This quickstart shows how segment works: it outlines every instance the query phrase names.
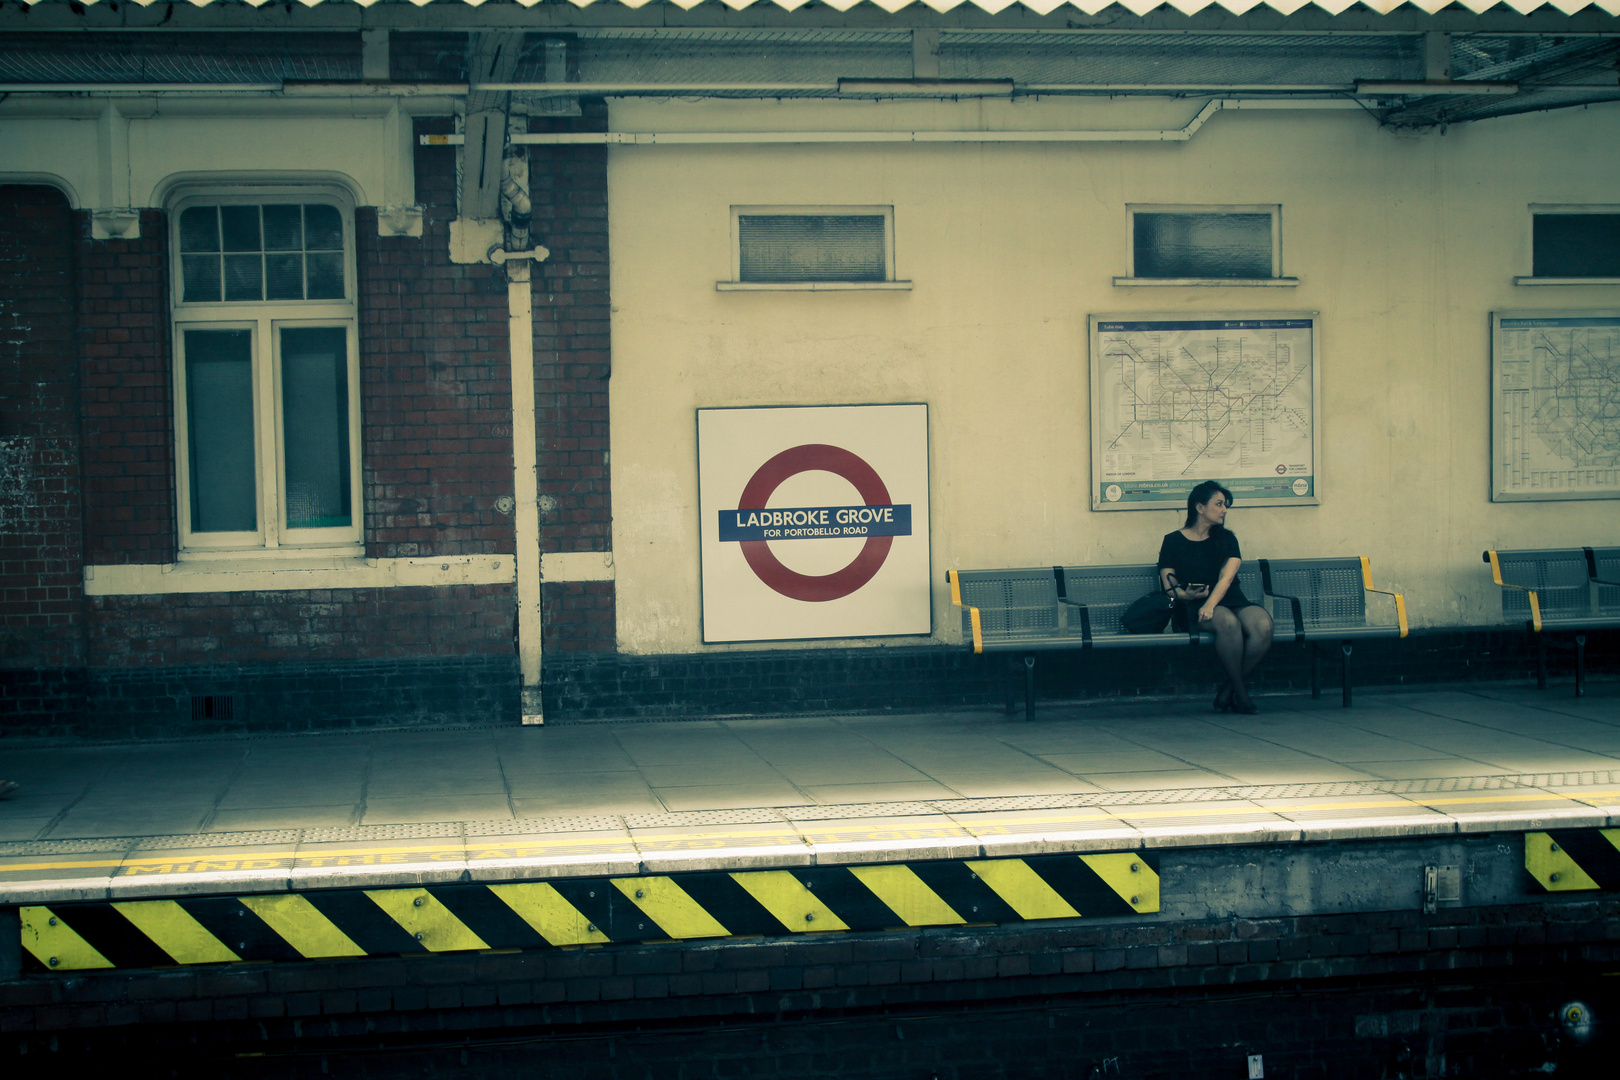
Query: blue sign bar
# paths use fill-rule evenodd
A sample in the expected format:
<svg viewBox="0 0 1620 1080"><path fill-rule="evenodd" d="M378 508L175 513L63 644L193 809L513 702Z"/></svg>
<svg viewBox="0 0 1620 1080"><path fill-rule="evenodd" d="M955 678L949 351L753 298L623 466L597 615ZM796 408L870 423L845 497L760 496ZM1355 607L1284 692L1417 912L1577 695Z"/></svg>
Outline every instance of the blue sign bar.
<svg viewBox="0 0 1620 1080"><path fill-rule="evenodd" d="M1135 321L1127 322L1110 321L1098 322L1097 327L1099 332L1122 332L1243 329L1308 329L1312 327L1312 319L1286 319L1282 320L1198 320Z"/></svg>
<svg viewBox="0 0 1620 1080"><path fill-rule="evenodd" d="M719 514L719 540L729 542L911 535L911 504L890 505L721 510Z"/></svg>

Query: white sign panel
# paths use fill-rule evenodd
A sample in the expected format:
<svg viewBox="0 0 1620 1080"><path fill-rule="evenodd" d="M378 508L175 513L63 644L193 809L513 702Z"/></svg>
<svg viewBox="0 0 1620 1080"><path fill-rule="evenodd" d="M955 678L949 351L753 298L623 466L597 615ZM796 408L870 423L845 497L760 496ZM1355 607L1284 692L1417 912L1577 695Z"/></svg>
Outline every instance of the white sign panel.
<svg viewBox="0 0 1620 1080"><path fill-rule="evenodd" d="M1202 480L1220 480L1243 506L1316 505L1318 477L1316 319L1315 312L1165 315L1094 315L1090 317L1092 396L1092 508L1097 511L1184 507L1188 491Z"/></svg>
<svg viewBox="0 0 1620 1080"><path fill-rule="evenodd" d="M927 406L922 404L703 409L697 411L704 642L724 642L930 634L931 630Z"/></svg>
<svg viewBox="0 0 1620 1080"><path fill-rule="evenodd" d="M1492 315L1492 501L1620 498L1620 310L1592 311L1497 312Z"/></svg>

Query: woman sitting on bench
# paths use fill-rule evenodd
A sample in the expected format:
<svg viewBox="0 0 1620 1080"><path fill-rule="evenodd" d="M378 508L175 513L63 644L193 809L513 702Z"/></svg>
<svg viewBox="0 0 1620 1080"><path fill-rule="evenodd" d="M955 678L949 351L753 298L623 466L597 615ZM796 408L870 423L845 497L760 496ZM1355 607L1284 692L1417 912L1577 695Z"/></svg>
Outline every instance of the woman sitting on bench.
<svg viewBox="0 0 1620 1080"><path fill-rule="evenodd" d="M1247 692L1243 679L1264 657L1272 641L1273 620L1265 609L1246 598L1236 580L1242 561L1237 539L1223 524L1232 502L1231 492L1215 481L1204 481L1189 492L1185 527L1165 535L1158 558L1161 587L1169 590L1174 575L1174 596L1190 605L1198 604L1198 629L1209 629L1215 636L1215 653L1226 680L1214 697L1214 710L1253 714L1259 711Z"/></svg>

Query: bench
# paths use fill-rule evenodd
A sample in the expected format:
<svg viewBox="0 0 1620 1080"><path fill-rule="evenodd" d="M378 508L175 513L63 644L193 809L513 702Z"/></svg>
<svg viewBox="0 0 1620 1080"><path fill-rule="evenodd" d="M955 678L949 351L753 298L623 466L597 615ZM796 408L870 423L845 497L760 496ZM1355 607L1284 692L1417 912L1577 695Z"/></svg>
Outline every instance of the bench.
<svg viewBox="0 0 1620 1080"><path fill-rule="evenodd" d="M961 609L964 641L977 653L999 652L1022 656L1026 719L1033 719L1035 657L1038 652L1142 647L1197 647L1214 643L1211 631L1168 629L1160 634L1132 634L1124 630L1120 620L1132 602L1158 587L1158 568L1152 564L947 571L953 605ZM1293 640L1312 644L1312 696L1320 696L1316 657L1316 643L1330 637L1342 643L1345 706L1350 704L1349 661L1352 639L1368 636L1407 636L1404 598L1394 593L1398 624L1387 626L1367 624L1364 592L1373 590L1365 558L1300 560L1245 560L1237 579L1244 593L1269 609L1277 626L1277 641ZM1280 568L1279 586L1272 590L1271 568ZM1008 683L1008 712L1013 712L1013 687Z"/></svg>
<svg viewBox="0 0 1620 1080"><path fill-rule="evenodd" d="M1537 687L1545 690L1547 683L1546 650L1549 644L1546 632L1573 632L1576 662L1575 697L1584 696L1586 630L1620 626L1620 547L1589 548L1486 550L1482 560L1490 565L1495 584L1500 585L1504 623L1521 625L1535 636L1537 648Z"/></svg>

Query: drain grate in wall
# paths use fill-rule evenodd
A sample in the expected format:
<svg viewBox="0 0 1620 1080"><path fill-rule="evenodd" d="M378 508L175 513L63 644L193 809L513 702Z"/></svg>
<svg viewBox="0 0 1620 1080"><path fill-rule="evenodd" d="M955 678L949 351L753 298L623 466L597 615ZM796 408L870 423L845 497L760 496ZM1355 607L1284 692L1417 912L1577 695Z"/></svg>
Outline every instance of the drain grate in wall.
<svg viewBox="0 0 1620 1080"><path fill-rule="evenodd" d="M230 695L194 695L190 697L191 707L191 717L193 721L232 721L234 710L234 698Z"/></svg>

